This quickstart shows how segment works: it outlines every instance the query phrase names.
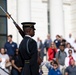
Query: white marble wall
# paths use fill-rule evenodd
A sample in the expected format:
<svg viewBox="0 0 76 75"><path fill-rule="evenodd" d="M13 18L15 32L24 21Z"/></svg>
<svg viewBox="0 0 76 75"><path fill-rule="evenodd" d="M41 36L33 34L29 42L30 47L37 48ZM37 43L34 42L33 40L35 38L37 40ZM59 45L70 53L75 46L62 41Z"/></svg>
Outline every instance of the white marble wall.
<svg viewBox="0 0 76 75"><path fill-rule="evenodd" d="M31 20L36 22L35 29L36 27L36 34L34 38L37 39L35 38L40 37L43 42L46 38L48 32L47 23L47 4L46 3L42 3L42 0L32 0L31 9L32 7L31 12Z"/></svg>
<svg viewBox="0 0 76 75"><path fill-rule="evenodd" d="M76 0L71 0L71 6L72 4L71 10L72 20L71 24L72 22L72 33L75 39L76 37Z"/></svg>
<svg viewBox="0 0 76 75"><path fill-rule="evenodd" d="M54 41L55 37L55 36L59 34L59 35L64 36L64 24L63 11L63 4L62 0L50 0L49 4L50 2L50 23L51 27L50 25L51 32L51 36Z"/></svg>
<svg viewBox="0 0 76 75"><path fill-rule="evenodd" d="M64 27L65 27L64 31L65 35L64 33L66 39L67 36L68 38L69 33L73 32L72 31L72 30L71 17L71 5L65 4L63 5L63 9L64 13L63 11L64 15L63 13L64 17Z"/></svg>
<svg viewBox="0 0 76 75"><path fill-rule="evenodd" d="M7 10L11 15L14 19L20 26L21 28L21 22L25 21L25 22L29 21L33 21L36 22L35 29L36 27L36 34L34 38L35 39L38 37L40 37L42 41L44 41L46 37L48 31L47 28L48 30L47 25L47 4L46 3L42 3L42 0L29 0L29 5L29 6L25 4L28 2L28 0L7 0ZM15 27L11 19L8 19L8 34L12 34L13 36L13 40L19 44L22 39L22 38Z"/></svg>
<svg viewBox="0 0 76 75"><path fill-rule="evenodd" d="M7 10L9 13L13 18L17 23L17 1L15 0L7 0ZM12 34L13 35L13 39L16 43L18 41L17 37L18 33L17 30L14 25L12 20L11 19L7 19L7 27L8 31L7 31L9 36L9 34Z"/></svg>
<svg viewBox="0 0 76 75"><path fill-rule="evenodd" d="M47 3L43 2L45 3L41 2L44 0L29 0L29 7L28 4L26 7L26 2L27 4L28 0L7 0L7 10L11 15L14 19L20 26L21 28L21 22L26 21L24 22L28 21L32 21L36 22L35 29L36 27L36 35L34 37L35 40L37 37L40 37L43 42L45 41L43 40L45 40L48 33L48 28L47 24L48 26L47 17L48 19L47 14ZM58 31L62 31L59 33L63 35L61 36L66 36L70 33L72 32L74 37L76 37L75 34L76 36L76 24L75 26L76 22L76 12L75 14L76 10L76 0L72 0L71 5L72 6L64 6L63 9L61 4L61 8L58 10L61 10L62 14L61 12L62 17L61 20L58 20L56 19L60 17L55 18L58 22L57 23L58 26L60 26L61 23L62 25L61 24L61 29L59 28ZM8 34L12 34L13 36L13 40L19 44L22 39L20 35L14 25L11 19L8 19ZM50 15L49 17L53 20L51 20L52 22L50 25L53 24L54 19L52 19L53 17L53 14L52 17ZM56 28L52 25L52 29L50 30L54 30L50 32L52 32L56 29L53 28ZM56 32L53 36L54 39L56 34L57 34ZM71 7L71 11L70 9ZM72 17L72 21L71 19ZM63 29L64 27L64 31ZM56 0L55 1L56 3Z"/></svg>

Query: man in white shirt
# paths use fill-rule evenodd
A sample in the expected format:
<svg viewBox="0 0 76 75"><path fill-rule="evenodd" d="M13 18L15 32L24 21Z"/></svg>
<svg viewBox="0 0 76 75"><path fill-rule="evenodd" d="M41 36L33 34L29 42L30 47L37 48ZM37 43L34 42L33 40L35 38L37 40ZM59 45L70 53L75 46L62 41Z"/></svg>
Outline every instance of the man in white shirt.
<svg viewBox="0 0 76 75"><path fill-rule="evenodd" d="M66 39L68 43L72 44L70 45L72 46L74 42L74 38L73 38L71 33L70 33L68 38Z"/></svg>
<svg viewBox="0 0 76 75"><path fill-rule="evenodd" d="M69 48L68 53L69 54L65 59L65 67L68 67L70 65L70 61L71 59L75 59L75 58L72 53L72 50L70 49Z"/></svg>

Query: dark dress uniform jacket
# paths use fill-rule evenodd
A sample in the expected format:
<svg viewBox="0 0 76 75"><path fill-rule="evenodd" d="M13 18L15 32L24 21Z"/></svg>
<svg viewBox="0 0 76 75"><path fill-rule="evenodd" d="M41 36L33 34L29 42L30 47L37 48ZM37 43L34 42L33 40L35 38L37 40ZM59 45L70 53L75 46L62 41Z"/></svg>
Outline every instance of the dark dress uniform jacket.
<svg viewBox="0 0 76 75"><path fill-rule="evenodd" d="M25 36L23 40L21 42L19 48L19 53L21 58L24 65L23 66L22 74L20 75L39 75L39 71L38 73L39 69L37 61L38 55L37 47L37 44L35 40L27 36Z"/></svg>

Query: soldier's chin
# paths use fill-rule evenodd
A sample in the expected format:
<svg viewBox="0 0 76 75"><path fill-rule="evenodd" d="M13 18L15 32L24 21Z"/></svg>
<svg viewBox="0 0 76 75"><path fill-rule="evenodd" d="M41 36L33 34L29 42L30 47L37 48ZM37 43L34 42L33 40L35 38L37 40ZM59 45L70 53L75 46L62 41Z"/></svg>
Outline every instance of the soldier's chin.
<svg viewBox="0 0 76 75"><path fill-rule="evenodd" d="M35 34L32 34L34 35L31 35L32 38Z"/></svg>

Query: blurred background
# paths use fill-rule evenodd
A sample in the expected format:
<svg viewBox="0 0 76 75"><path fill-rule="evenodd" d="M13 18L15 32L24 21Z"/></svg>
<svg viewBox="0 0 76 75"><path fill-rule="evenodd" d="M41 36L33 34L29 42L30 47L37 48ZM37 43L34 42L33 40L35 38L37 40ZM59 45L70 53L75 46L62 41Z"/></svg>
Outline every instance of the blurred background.
<svg viewBox="0 0 76 75"><path fill-rule="evenodd" d="M76 0L0 0L0 6L11 15L20 27L22 28L22 27L21 23L24 22L36 22L35 29L36 27L36 32L34 37L32 38L37 39L37 37L39 37L42 39L43 43L46 38L47 34L51 34L50 35L52 39L53 40L54 40L56 35L58 34L62 36L64 38L68 37L68 36L70 32L75 39L76 37ZM8 19L3 11L0 8L0 47L2 47L6 41L7 39L7 35L12 34L13 36L13 40L19 44L22 39L21 35L19 34L17 29L15 27L11 19Z"/></svg>

